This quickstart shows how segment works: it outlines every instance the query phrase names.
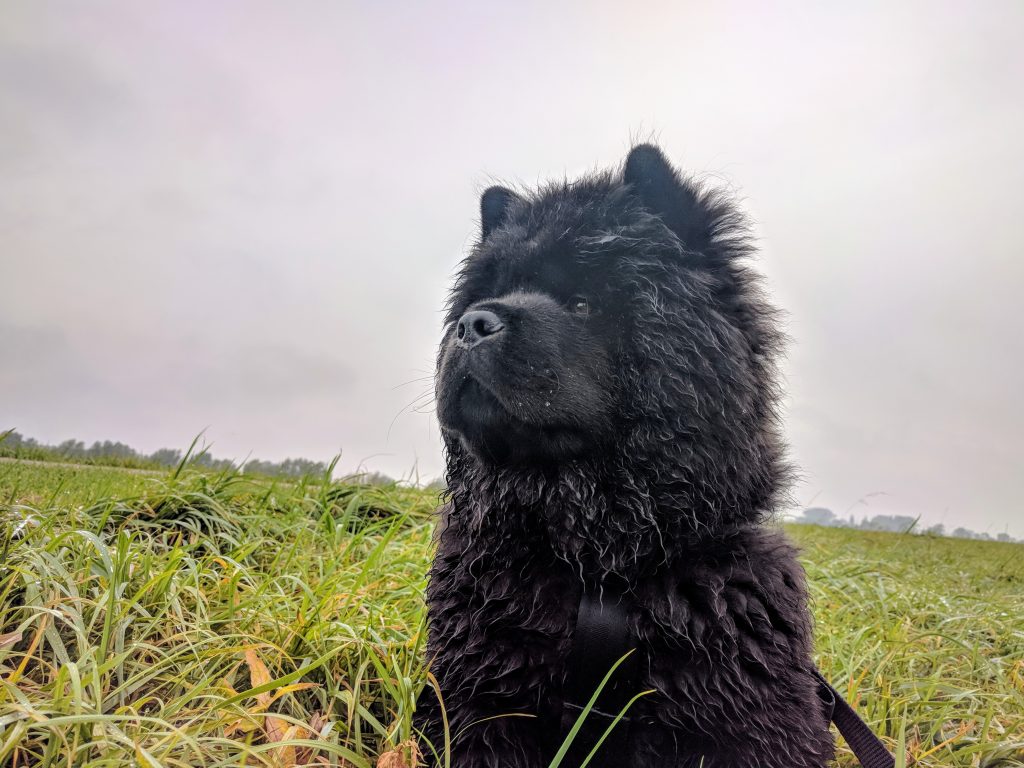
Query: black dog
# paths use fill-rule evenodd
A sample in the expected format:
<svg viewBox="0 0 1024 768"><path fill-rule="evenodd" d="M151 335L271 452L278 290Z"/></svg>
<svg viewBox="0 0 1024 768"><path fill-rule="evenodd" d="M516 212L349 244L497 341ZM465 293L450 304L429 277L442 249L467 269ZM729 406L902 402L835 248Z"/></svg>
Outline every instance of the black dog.
<svg viewBox="0 0 1024 768"><path fill-rule="evenodd" d="M782 533L760 526L773 509L788 477L778 425L775 363L783 341L773 313L743 261L752 252L741 219L726 199L680 176L653 145L634 147L622 170L557 184L523 196L498 187L483 193L481 236L455 282L439 357L436 400L447 450L449 497L442 515L428 593L430 631L428 650L448 714L454 768L544 767L563 735L562 700L581 593L615 582L622 585L630 608L623 621L636 652L638 689L654 689L631 708L630 745L617 761L625 767L796 768L823 767L834 753L828 723L818 701L811 657L812 633L802 570ZM417 722L435 747L445 744L437 701L421 706Z"/></svg>

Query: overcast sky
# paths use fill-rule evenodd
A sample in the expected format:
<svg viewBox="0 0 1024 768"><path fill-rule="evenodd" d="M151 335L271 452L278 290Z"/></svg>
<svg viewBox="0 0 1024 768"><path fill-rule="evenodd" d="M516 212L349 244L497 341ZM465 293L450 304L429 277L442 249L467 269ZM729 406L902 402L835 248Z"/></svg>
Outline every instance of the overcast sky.
<svg viewBox="0 0 1024 768"><path fill-rule="evenodd" d="M453 270L474 236L478 194L493 178L530 183L621 162L633 138L656 137L675 162L734 187L755 222L770 289L789 314L788 432L804 477L795 499L861 515L895 511L935 522L1024 537L1022 278L1024 274L1024 2L828 4L619 3L65 2L5 0L0 20L0 424L46 441L114 439L144 450L185 446L204 427L215 456L326 459L341 450L342 465L431 478L441 473L439 436L429 395L442 301Z"/></svg>

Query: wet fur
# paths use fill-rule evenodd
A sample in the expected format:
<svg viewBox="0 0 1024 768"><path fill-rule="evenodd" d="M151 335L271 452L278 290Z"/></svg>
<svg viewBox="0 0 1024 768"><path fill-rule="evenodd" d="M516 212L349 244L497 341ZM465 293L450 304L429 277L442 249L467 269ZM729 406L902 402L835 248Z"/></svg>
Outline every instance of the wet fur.
<svg viewBox="0 0 1024 768"><path fill-rule="evenodd" d="M629 628L640 653L641 687L657 691L635 704L631 755L621 757L624 768L680 766L809 768L826 765L834 748L810 672L812 632L802 569L783 534L764 526L789 478L777 421L776 360L783 344L776 317L745 263L752 250L740 217L726 199L677 174L655 147L635 147L623 168L519 195L500 188L484 194L482 235L456 279L439 356L438 409L447 451L448 500L441 512L428 592L431 668L440 683L452 735L466 728L453 745L453 767L545 766L560 739L561 692L582 586L621 576L630 586ZM463 312L483 307L508 320L505 332L473 351L458 345L455 328ZM444 744L438 702L427 696L417 713L417 724L435 746ZM592 297L593 312L580 317L564 308L577 293ZM500 718L469 724L507 712L537 716Z"/></svg>

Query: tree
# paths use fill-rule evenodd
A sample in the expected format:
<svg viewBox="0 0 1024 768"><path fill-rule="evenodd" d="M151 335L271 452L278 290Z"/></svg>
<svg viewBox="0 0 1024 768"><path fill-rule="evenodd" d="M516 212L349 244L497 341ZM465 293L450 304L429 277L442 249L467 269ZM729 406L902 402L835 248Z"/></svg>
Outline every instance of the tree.
<svg viewBox="0 0 1024 768"><path fill-rule="evenodd" d="M2 442L5 448L15 448L19 447L23 444L24 440L23 436L16 431L12 430L8 432L0 431L0 442Z"/></svg>
<svg viewBox="0 0 1024 768"><path fill-rule="evenodd" d="M862 529L878 531L903 532L909 532L913 527L916 521L913 517L902 515L876 515L869 520L865 519L861 526Z"/></svg>
<svg viewBox="0 0 1024 768"><path fill-rule="evenodd" d="M150 455L148 459L153 462L164 466L175 466L182 460L182 451L168 448L161 448Z"/></svg>
<svg viewBox="0 0 1024 768"><path fill-rule="evenodd" d="M815 525L826 526L831 526L836 525L837 521L836 515L829 509L821 507L811 507L805 509L799 522Z"/></svg>
<svg viewBox="0 0 1024 768"><path fill-rule="evenodd" d="M86 449L83 441L80 440L68 439L59 444L56 449L60 454L70 457L82 457L86 455Z"/></svg>

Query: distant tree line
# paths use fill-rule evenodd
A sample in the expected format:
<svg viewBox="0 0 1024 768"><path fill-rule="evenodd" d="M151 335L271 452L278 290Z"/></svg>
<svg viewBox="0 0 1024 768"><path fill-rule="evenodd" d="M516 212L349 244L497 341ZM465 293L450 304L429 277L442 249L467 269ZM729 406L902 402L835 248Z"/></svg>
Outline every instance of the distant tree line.
<svg viewBox="0 0 1024 768"><path fill-rule="evenodd" d="M865 516L858 523L852 514L847 518L837 516L832 510L822 507L808 507L792 522L830 527L840 527L874 531L884 531L905 533L909 532L937 536L951 536L957 538L1010 542L1017 541L1006 533L1000 533L995 536L985 533L977 533L963 527L959 527L948 533L944 525L938 524L922 529L917 529L917 518L904 515L876 515L870 518Z"/></svg>
<svg viewBox="0 0 1024 768"><path fill-rule="evenodd" d="M175 467L183 461L185 453L179 449L162 448L149 454L138 451L121 442L97 441L88 446L81 440L69 439L53 446L10 430L6 432L0 431L0 456L47 461L62 461L111 465L147 469ZM249 459L239 465L227 459L214 458L208 451L202 450L188 455L188 465L214 470L228 469L237 466L243 473L289 478L297 478L312 475L324 475L328 470L329 464L302 458L288 458L279 462ZM372 484L389 484L396 481L382 473L375 472L356 476L360 481Z"/></svg>

